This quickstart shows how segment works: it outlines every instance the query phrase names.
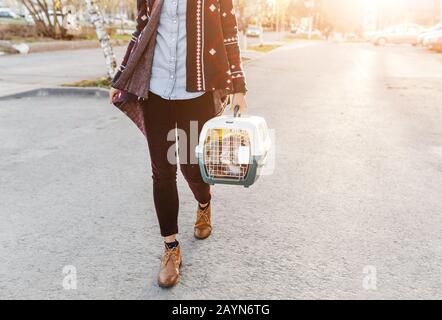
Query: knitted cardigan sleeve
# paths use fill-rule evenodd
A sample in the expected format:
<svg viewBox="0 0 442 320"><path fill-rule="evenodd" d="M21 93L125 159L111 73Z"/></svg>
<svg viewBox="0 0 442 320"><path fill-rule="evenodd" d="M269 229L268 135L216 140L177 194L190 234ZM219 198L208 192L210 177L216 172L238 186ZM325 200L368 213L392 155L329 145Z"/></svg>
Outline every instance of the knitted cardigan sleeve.
<svg viewBox="0 0 442 320"><path fill-rule="evenodd" d="M233 4L233 0L219 0L221 13L220 11L225 46L230 67L233 84L233 93L241 92L245 93L247 92L245 76L242 65L238 34L238 27Z"/></svg>
<svg viewBox="0 0 442 320"><path fill-rule="evenodd" d="M147 0L137 0L137 22L136 29L133 33L122 62L118 70L113 79L113 84L117 81L121 74L124 70L128 62L130 56L134 49L140 35L142 31L147 24L149 19L149 9L147 5Z"/></svg>

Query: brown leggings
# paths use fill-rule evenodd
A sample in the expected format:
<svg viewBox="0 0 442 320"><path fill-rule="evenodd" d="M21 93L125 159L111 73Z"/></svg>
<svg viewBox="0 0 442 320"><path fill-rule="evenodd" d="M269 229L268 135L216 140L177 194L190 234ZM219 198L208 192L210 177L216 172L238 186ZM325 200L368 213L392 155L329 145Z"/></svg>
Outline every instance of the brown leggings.
<svg viewBox="0 0 442 320"><path fill-rule="evenodd" d="M176 178L177 174L176 156L174 146L176 144L174 131L178 128L178 143L180 168L196 200L200 203L207 203L211 201L210 187L202 179L195 155L195 148L198 141L198 137L205 122L214 116L214 105L212 93L206 93L198 98L186 100L167 100L150 92L149 97L143 105L152 170L154 203L160 226L161 233L163 237L178 233L178 223L179 202Z"/></svg>

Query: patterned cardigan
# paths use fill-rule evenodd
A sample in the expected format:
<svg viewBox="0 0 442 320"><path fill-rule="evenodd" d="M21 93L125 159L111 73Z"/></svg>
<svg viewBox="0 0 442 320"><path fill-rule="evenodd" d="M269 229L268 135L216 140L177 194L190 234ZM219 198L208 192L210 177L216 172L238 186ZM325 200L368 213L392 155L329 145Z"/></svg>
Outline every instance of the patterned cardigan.
<svg viewBox="0 0 442 320"><path fill-rule="evenodd" d="M202 92L213 91L222 89L227 94L247 91L244 73L242 66L238 37L238 29L232 0L188 0L187 5L187 56L186 65L187 69L186 90L190 92ZM118 81L125 70L133 52L136 48L150 19L154 8L159 0L137 0L138 11L137 26L122 63L113 81L115 87L121 87ZM148 87L144 91L130 92L141 98L147 98Z"/></svg>

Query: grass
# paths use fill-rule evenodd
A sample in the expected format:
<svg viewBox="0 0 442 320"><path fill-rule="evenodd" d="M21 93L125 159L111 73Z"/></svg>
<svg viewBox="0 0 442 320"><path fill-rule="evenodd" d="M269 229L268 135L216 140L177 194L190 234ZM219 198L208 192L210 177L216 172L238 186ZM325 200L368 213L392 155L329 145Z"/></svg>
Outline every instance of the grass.
<svg viewBox="0 0 442 320"><path fill-rule="evenodd" d="M285 37L289 40L311 40L309 41L317 40L321 40L325 39L321 36L317 35L312 35L309 39L308 35L302 34L304 35L300 35L290 34Z"/></svg>
<svg viewBox="0 0 442 320"><path fill-rule="evenodd" d="M119 40L130 41L132 37L132 35L124 34L114 34L109 37L114 40Z"/></svg>
<svg viewBox="0 0 442 320"><path fill-rule="evenodd" d="M268 52L269 52L281 46L281 44L264 44L262 45L258 45L250 46L249 45L248 50L251 50L265 53Z"/></svg>
<svg viewBox="0 0 442 320"><path fill-rule="evenodd" d="M103 77L98 79L92 80L82 80L77 82L64 84L61 86L68 87L76 87L80 88L95 87L110 89L111 88L112 80L106 77Z"/></svg>
<svg viewBox="0 0 442 320"><path fill-rule="evenodd" d="M120 40L129 42L131 39L132 35L126 34L111 34L110 37L111 40ZM94 40L98 41L98 40L95 34L91 34L91 35L84 36L80 39L85 40Z"/></svg>

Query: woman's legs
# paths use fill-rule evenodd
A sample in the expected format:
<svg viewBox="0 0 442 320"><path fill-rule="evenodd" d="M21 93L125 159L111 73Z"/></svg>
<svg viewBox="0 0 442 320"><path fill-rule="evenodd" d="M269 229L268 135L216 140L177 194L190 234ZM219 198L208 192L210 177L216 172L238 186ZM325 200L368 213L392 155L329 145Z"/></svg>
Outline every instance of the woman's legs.
<svg viewBox="0 0 442 320"><path fill-rule="evenodd" d="M148 143L152 169L154 203L160 226L161 234L167 242L173 242L178 232L178 222L179 201L176 180L177 169L176 158L171 150L176 142L174 139L169 139L177 127L179 129L178 138L180 168L195 198L203 207L211 201L210 186L203 181L195 154L195 148L198 143L199 135L205 122L214 116L213 98L212 93L207 93L198 98L186 100L166 100L150 92L148 101L144 105L144 111Z"/></svg>
<svg viewBox="0 0 442 320"><path fill-rule="evenodd" d="M144 107L145 122L153 175L153 190L155 206L160 226L161 234L165 239L165 248L158 276L158 284L163 287L170 287L176 284L179 278L179 269L181 265L181 248L176 240L179 203L176 180L177 167L175 149L175 130L178 126L179 150L186 152L179 152L182 171L195 197L200 204L208 204L211 198L209 186L203 182L195 157L194 151L198 141L200 131L205 122L212 117L214 112L212 94L206 94L196 99L177 101L169 101L151 93ZM205 209L198 209L197 214L199 218L203 217L208 223L204 230L198 223L198 237L202 239L207 237L211 232L210 220L210 205ZM208 233L207 231L207 225L210 229ZM202 235L201 230L206 232Z"/></svg>
<svg viewBox="0 0 442 320"><path fill-rule="evenodd" d="M148 101L144 105L144 112L147 131L147 137L152 169L154 203L159 222L161 234L165 238L166 242L173 242L178 231L177 221L178 217L179 203L176 181L177 166L169 161L168 156L168 151L175 143L175 141L168 141L167 137L170 131L175 129L176 125L174 106L172 102L165 100L158 96L150 93Z"/></svg>
<svg viewBox="0 0 442 320"><path fill-rule="evenodd" d="M177 122L177 128L185 133L185 139L179 139L179 152L180 168L189 186L193 193L195 198L203 207L211 201L210 186L203 181L198 163L195 154L195 148L198 144L199 136L203 126L209 119L213 118L214 114L213 98L212 93L209 92L200 97L193 99L180 101L176 108ZM184 148L187 152L181 152Z"/></svg>

